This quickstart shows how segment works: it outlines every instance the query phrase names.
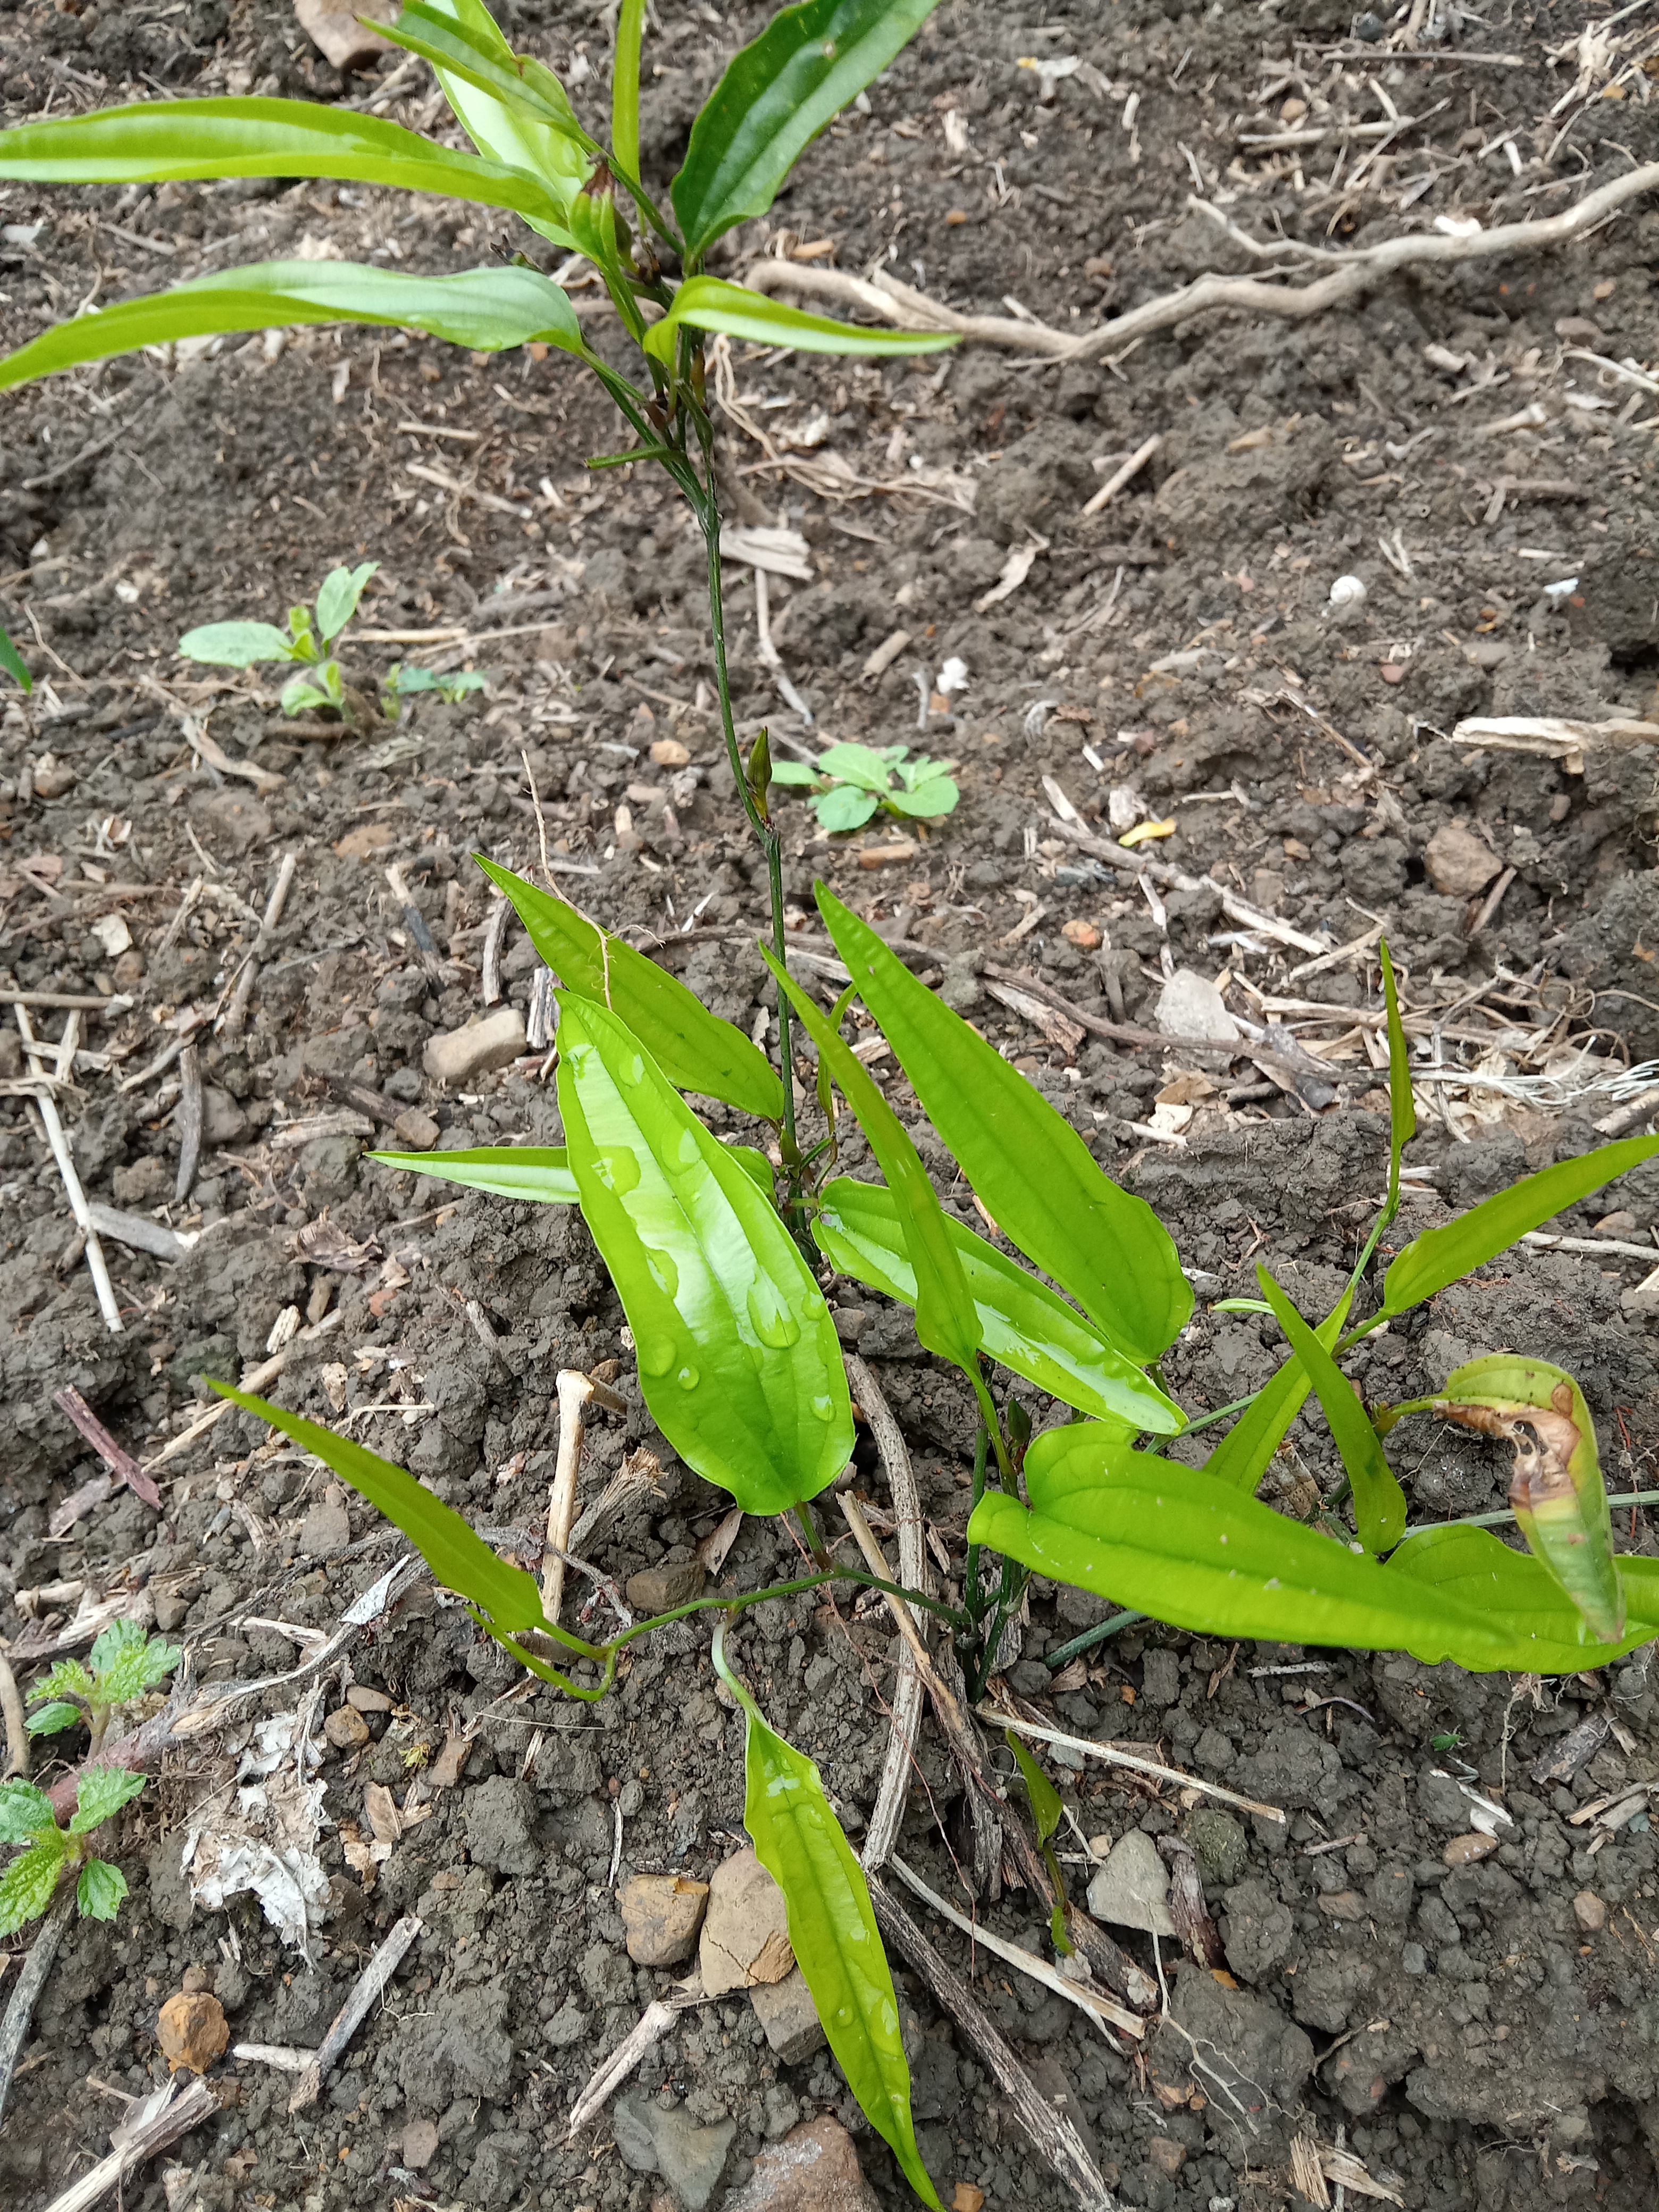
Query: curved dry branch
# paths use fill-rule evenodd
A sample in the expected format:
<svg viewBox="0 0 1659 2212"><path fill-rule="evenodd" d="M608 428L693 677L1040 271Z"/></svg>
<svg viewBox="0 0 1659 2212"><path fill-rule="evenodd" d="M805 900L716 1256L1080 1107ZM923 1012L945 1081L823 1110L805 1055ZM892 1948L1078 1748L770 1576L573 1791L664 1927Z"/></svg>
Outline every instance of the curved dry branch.
<svg viewBox="0 0 1659 2212"><path fill-rule="evenodd" d="M1304 284L1209 274L1139 306L1077 337L1042 324L963 313L879 272L872 280L811 264L768 258L750 267L743 282L765 293L792 289L811 300L863 308L890 324L956 331L967 341L998 345L1061 362L1097 358L1214 309L1296 319L1309 319L1345 304L1403 267L1439 265L1536 252L1580 235L1627 201L1659 188L1659 163L1650 162L1600 187L1558 216L1508 224L1462 237L1416 233L1345 252L1250 240L1208 203L1194 198L1188 204L1213 220L1239 244L1260 257L1294 252L1328 272Z"/></svg>

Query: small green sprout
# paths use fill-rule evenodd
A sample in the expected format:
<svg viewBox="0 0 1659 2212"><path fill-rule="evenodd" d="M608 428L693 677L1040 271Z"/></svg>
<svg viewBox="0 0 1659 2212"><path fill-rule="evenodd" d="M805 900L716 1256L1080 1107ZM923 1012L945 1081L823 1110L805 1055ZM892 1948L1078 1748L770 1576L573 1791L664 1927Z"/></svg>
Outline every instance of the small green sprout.
<svg viewBox="0 0 1659 2212"><path fill-rule="evenodd" d="M362 591L380 564L370 562L352 568L337 567L323 580L313 610L303 605L289 608L287 631L261 622L235 621L208 624L191 630L179 640L179 651L185 658L207 665L243 669L272 662L300 663L304 671L291 676L280 695L283 711L289 716L319 709L345 710L348 696L335 648L358 608Z"/></svg>
<svg viewBox="0 0 1659 2212"><path fill-rule="evenodd" d="M401 700L412 695L434 691L445 704L456 704L465 695L485 689L489 680L488 672L471 669L447 673L398 663L394 665L382 681L381 709L387 720L395 720Z"/></svg>
<svg viewBox="0 0 1659 2212"><path fill-rule="evenodd" d="M59 1828L50 1799L34 1784L17 1779L0 1785L0 1843L24 1846L0 1879L0 1936L8 1936L48 1910L63 1874L79 1869L76 1895L81 1917L113 1921L129 1886L118 1869L88 1852L88 1836L145 1788L144 1778L118 1768L92 1766L82 1771L77 1808L66 1829Z"/></svg>
<svg viewBox="0 0 1659 2212"><path fill-rule="evenodd" d="M923 754L911 760L907 745L896 744L879 750L855 743L836 743L826 749L815 764L774 759L769 774L774 783L811 788L810 802L823 829L835 833L860 827L880 809L892 816L936 818L950 813L958 803L959 789L947 772L958 763L951 760L936 761Z"/></svg>
<svg viewBox="0 0 1659 2212"><path fill-rule="evenodd" d="M47 1677L27 1693L30 1705L45 1700L27 1721L30 1735L56 1735L85 1719L90 1729L89 1756L95 1757L106 1737L111 1717L122 1707L146 1695L177 1668L183 1656L181 1649L160 1638L150 1638L138 1622L123 1619L103 1630L90 1649L89 1666L75 1658L58 1662Z"/></svg>
<svg viewBox="0 0 1659 2212"><path fill-rule="evenodd" d="M32 692L33 682L31 675L11 639L3 629L0 629L0 670L11 677L27 694Z"/></svg>

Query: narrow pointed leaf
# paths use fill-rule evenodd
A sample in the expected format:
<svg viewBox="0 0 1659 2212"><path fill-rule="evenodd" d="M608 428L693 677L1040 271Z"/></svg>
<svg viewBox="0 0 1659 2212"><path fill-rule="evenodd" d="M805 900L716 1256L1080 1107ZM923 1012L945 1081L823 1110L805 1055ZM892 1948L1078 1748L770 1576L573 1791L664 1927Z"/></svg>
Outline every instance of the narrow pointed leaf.
<svg viewBox="0 0 1659 2212"><path fill-rule="evenodd" d="M298 261L254 264L63 322L0 361L0 390L75 365L192 337L337 322L408 327L479 351L498 350L539 339L574 353L584 350L574 313L562 289L534 270L518 268L480 269L441 279L412 276L369 264Z"/></svg>
<svg viewBox="0 0 1659 2212"><path fill-rule="evenodd" d="M887 2143L918 2197L938 2212L940 2203L915 2143L910 2086L894 1987L864 1875L828 1802L816 1765L771 1729L751 1703L747 1708L745 1825L757 1856L784 1894L791 1942L834 2056L866 2117Z"/></svg>
<svg viewBox="0 0 1659 2212"><path fill-rule="evenodd" d="M586 138L564 88L545 65L529 57L514 55L487 10L449 6L441 0L407 0L398 18L380 33L390 41L429 61L440 75L487 94L520 123L550 128L556 134L584 145ZM527 139L520 150L529 151Z"/></svg>
<svg viewBox="0 0 1659 2212"><path fill-rule="evenodd" d="M1390 1215L1398 1205L1401 1154L1416 1133L1415 1105L1411 1081L1408 1048L1401 1017L1395 979L1391 958L1385 939L1378 943L1385 1001L1389 1060L1389 1086L1390 1106L1390 1160L1387 1205Z"/></svg>
<svg viewBox="0 0 1659 2212"><path fill-rule="evenodd" d="M1564 1210L1659 1152L1659 1134L1614 1142L1526 1177L1443 1226L1425 1231L1404 1248L1390 1264L1384 1282L1384 1311L1390 1318L1426 1301Z"/></svg>
<svg viewBox="0 0 1659 2212"><path fill-rule="evenodd" d="M911 974L878 936L820 884L817 893L821 913L848 972L908 1077L928 1117L988 1212L1011 1241L1082 1307L1099 1329L1139 1364L1157 1358L1179 1334L1192 1310L1193 1295L1170 1237L1146 1201L1124 1192L1103 1174L1075 1131L1030 1082Z"/></svg>
<svg viewBox="0 0 1659 2212"><path fill-rule="evenodd" d="M147 101L64 118L25 124L0 133L0 179L94 183L259 177L324 177L412 190L514 210L532 220L560 218L562 204L530 162L481 158L443 148L389 120L309 101L259 98Z"/></svg>
<svg viewBox="0 0 1659 2212"><path fill-rule="evenodd" d="M1293 1351L1311 1381L1352 1488L1358 1534L1369 1553L1390 1550L1403 1533L1407 1515L1404 1492L1388 1463L1380 1439L1349 1382L1316 1334L1264 1266L1257 1264L1258 1282Z"/></svg>
<svg viewBox="0 0 1659 2212"><path fill-rule="evenodd" d="M584 1218L612 1278L635 1339L644 1401L669 1443L697 1473L730 1492L747 1512L772 1515L817 1493L846 1467L854 1441L851 1407L838 1338L826 1304L778 1212L751 1176L701 1123L620 1017L602 1005L562 990L558 1097Z"/></svg>
<svg viewBox="0 0 1659 2212"><path fill-rule="evenodd" d="M976 1310L986 1354L1077 1410L1161 1434L1176 1432L1184 1424L1181 1411L1145 1374L1060 1296L966 1226L945 1216L945 1224ZM897 1202L885 1186L839 1178L824 1186L811 1231L820 1249L839 1271L913 1306L916 1290Z"/></svg>
<svg viewBox="0 0 1659 2212"><path fill-rule="evenodd" d="M754 343L789 347L798 351L842 356L908 356L945 350L961 342L954 332L910 331L847 324L802 312L739 284L706 276L693 276L680 286L667 313L651 326L644 340L646 350L664 363L672 361L678 333L683 325L736 337Z"/></svg>
<svg viewBox="0 0 1659 2212"><path fill-rule="evenodd" d="M1030 1806L1040 1845L1049 1842L1060 1825L1063 1811L1061 1801L1054 1786L1019 1737L1012 1729L1006 1729L1005 1740L1015 1759Z"/></svg>
<svg viewBox="0 0 1659 2212"><path fill-rule="evenodd" d="M27 694L33 691L33 680L29 670L22 659L11 639L3 629L0 629L0 672L9 675Z"/></svg>
<svg viewBox="0 0 1659 2212"><path fill-rule="evenodd" d="M1558 1365L1504 1352L1469 1362L1449 1375L1433 1409L1449 1420L1512 1443L1516 1455L1509 1496L1525 1540L1534 1558L1582 1613L1593 1635L1613 1643L1623 1633L1626 1604L1613 1551L1611 1514L1591 1418L1576 1378Z"/></svg>
<svg viewBox="0 0 1659 2212"><path fill-rule="evenodd" d="M621 940L586 920L569 902L526 881L483 854L474 854L477 863L511 901L543 960L572 992L606 1005L629 1026L676 1087L714 1097L767 1120L781 1120L784 1098L779 1076L762 1053L740 1030L710 1012L679 980Z"/></svg>
<svg viewBox="0 0 1659 2212"><path fill-rule="evenodd" d="M239 620L198 626L184 635L178 642L180 656L203 665L247 668L267 663L289 661L295 658L294 641L287 632L265 623Z"/></svg>
<svg viewBox="0 0 1659 2212"><path fill-rule="evenodd" d="M1033 1443L1024 1465L1032 1510L1000 1492L988 1492L969 1519L969 1541L993 1547L1038 1571L1194 1632L1368 1650L1405 1650L1431 1664L1449 1658L1473 1670L1565 1672L1601 1663L1659 1632L1656 1622L1614 1648L1584 1641L1565 1662L1556 1628L1502 1617L1474 1602L1463 1605L1414 1576L1371 1560L1187 1467L1125 1448L1097 1424L1047 1431ZM1421 1539L1409 1539L1395 1557L1408 1560Z"/></svg>
<svg viewBox="0 0 1659 2212"><path fill-rule="evenodd" d="M646 0L622 0L617 19L613 69L612 118L612 148L620 165L636 179L640 173L640 81Z"/></svg>
<svg viewBox="0 0 1659 2212"><path fill-rule="evenodd" d="M368 1156L382 1166L429 1176L499 1196L543 1203L577 1204L579 1193L565 1147L495 1146L426 1153L373 1152Z"/></svg>
<svg viewBox="0 0 1659 2212"><path fill-rule="evenodd" d="M303 1416L211 1377L204 1378L215 1391L276 1428L324 1462L404 1533L416 1546L441 1584L466 1598L487 1613L495 1630L509 1633L544 1625L536 1578L498 1557L459 1514L425 1488L404 1469Z"/></svg>
<svg viewBox="0 0 1659 2212"><path fill-rule="evenodd" d="M1254 1399L1204 1465L1204 1471L1215 1480L1253 1493L1312 1389L1310 1374L1300 1358L1289 1358ZM1340 1334L1352 1301L1351 1288L1314 1333L1322 1346L1329 1351Z"/></svg>
<svg viewBox="0 0 1659 2212"><path fill-rule="evenodd" d="M757 39L735 55L694 124L685 161L672 186L673 204L690 252L700 253L715 239L740 222L766 212L799 155L839 111L889 65L932 11L938 0L805 0L779 11Z"/></svg>
<svg viewBox="0 0 1659 2212"><path fill-rule="evenodd" d="M925 1347L951 1361L977 1382L977 1356L981 1340L980 1318L945 1216L914 1144L869 1074L817 1006L788 975L769 948L762 945L762 954L818 1051L821 1070L826 1066L861 1127L895 1201L913 1282L916 1332Z"/></svg>

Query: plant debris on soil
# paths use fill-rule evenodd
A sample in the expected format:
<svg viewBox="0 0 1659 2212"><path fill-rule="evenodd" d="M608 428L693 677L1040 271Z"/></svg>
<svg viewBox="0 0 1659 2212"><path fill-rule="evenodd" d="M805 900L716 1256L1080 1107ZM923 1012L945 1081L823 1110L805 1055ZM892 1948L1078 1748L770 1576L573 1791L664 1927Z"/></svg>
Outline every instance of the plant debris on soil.
<svg viewBox="0 0 1659 2212"><path fill-rule="evenodd" d="M701 1547L730 1502L676 1460L643 1410L619 1304L574 1210L520 1206L365 1161L372 1146L560 1142L538 962L471 851L535 873L672 967L720 1015L776 1043L757 935L766 911L713 713L700 552L667 487L647 473L587 475L615 425L544 348L495 358L372 331L192 342L8 395L0 455L0 610L38 678L8 696L0 761L0 1625L25 1686L127 1614L186 1645L160 1765L120 1836L133 1893L115 1924L70 1927L0 2131L0 2194L37 2212L108 2154L110 2130L200 2058L210 2115L124 2183L124 2203L167 2212L368 2204L658 2211L910 2200L787 1982L685 2006L573 2139L572 2106L693 1954L663 1917L743 1845L741 1719L686 1622L635 1648L617 1693L596 1707L526 1680L315 1463L195 1379L204 1373L270 1389L415 1470L502 1547L538 1565L561 1369L596 1376L624 1407L592 1406L574 1547L638 1611L704 1584L739 1590L793 1571L784 1526L746 1521L712 1572ZM810 907L823 876L1073 1119L1103 1164L1158 1209L1200 1292L1170 1386L1194 1416L1246 1395L1278 1360L1272 1322L1216 1301L1254 1293L1255 1255L1309 1312L1340 1291L1384 1184L1386 1045L1375 947L1401 970L1422 1129L1395 1242L1536 1167L1647 1127L1659 1097L1659 204L1628 202L1560 250L1421 267L1306 324L1213 313L1097 361L968 344L942 359L866 365L717 347L735 680L744 729L809 760L831 740L908 745L956 765L961 802L937 823L821 832L802 797L777 789L791 827L793 966L832 999L839 971ZM1116 2195L1157 2212L1368 2202L1639 2212L1659 2190L1659 1698L1642 1653L1571 1680L1474 1676L1400 1657L1224 1644L1143 1624L1048 1668L1110 1609L1036 1580L1006 1680L1042 1725L1117 1745L1280 1808L1282 1823L1063 1748L1050 1766L1068 1815L1056 1840L1080 1897L1126 1835L1118 1934L1168 2012L1140 2041L1111 2033L899 1892ZM1659 26L1579 6L1478 15L1420 0L1390 24L1329 1L1182 13L1059 0L1030 22L954 0L720 253L731 274L763 258L878 267L954 307L1077 332L1206 272L1270 268L1238 236L1358 247L1559 212L1656 155ZM467 267L536 243L507 217L315 181L0 192L0 321L9 346L46 323L183 276L284 256ZM1618 1492L1652 1483L1659 1411L1659 1163L1614 1185L1356 1352L1370 1398L1404 1399L1508 1346L1580 1377ZM442 129L427 72L395 54L343 78L275 0L16 5L0 20L0 91L9 124L156 92L289 94ZM743 1617L735 1652L773 1722L817 1761L854 1844L874 1802L902 1645L881 1601L774 1601ZM365 701L397 660L479 671L489 691L387 722L295 726L257 673L219 679L175 657L185 630L232 617L279 620L337 562L381 562L346 648ZM896 1958L921 2148L948 2203L1045 2212L1073 2200L1034 2161L1008 2102L926 1984ZM908 1310L854 1285L832 1293L842 1339L872 1364L912 1452L935 1562L960 1575L975 1432L965 1384L921 1351ZM728 53L763 12L665 5L647 39L644 167L666 179ZM906 1863L959 1911L961 1781L925 1727L902 1838ZM1505 1455L1437 1431L1401 1467L1416 1520L1499 1510ZM496 12L578 88L603 94L610 30L591 9L524 0ZM1321 1421L1304 1416L1263 1494L1311 1517L1341 1469ZM974 1909L988 1931L1047 1957L1046 1915L1012 1877ZM295 2088L373 1958L384 1974L313 2096ZM1157 1868L1194 1867L1192 1942L1158 1936ZM827 2189L810 2201L769 2148L815 2122ZM945 1158L868 1029L866 1057L937 1169ZM55 1107L88 1209L79 1224L40 1115ZM594 342L616 334L597 287L574 287ZM1652 1518L1620 1509L1621 1548L1652 1552ZM114 1458L55 1401L81 1393ZM49 1788L73 1743L34 1747Z"/></svg>

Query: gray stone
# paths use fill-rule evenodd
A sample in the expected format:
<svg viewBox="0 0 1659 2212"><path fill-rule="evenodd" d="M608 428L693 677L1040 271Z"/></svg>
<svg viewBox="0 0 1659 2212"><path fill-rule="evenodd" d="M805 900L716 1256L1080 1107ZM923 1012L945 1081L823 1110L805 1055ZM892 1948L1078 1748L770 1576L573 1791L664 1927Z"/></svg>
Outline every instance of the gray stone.
<svg viewBox="0 0 1659 2212"><path fill-rule="evenodd" d="M544 2023L541 2031L541 2042L554 2050L565 2050L586 2040L590 2032L590 2018L578 2005L574 1998L567 1998L551 2019Z"/></svg>
<svg viewBox="0 0 1659 2212"><path fill-rule="evenodd" d="M1204 1881L1226 1887L1237 1882L1243 1874L1248 1859L1248 1839L1242 1824L1228 1813L1217 1807L1201 1807L1191 1816L1187 1832Z"/></svg>
<svg viewBox="0 0 1659 2212"><path fill-rule="evenodd" d="M1091 1881L1086 1897L1090 1911L1097 1919L1115 1926L1133 1928L1167 1937L1176 1935L1175 1923L1168 1908L1169 1874L1152 1838L1138 1828L1127 1831L1112 1848L1105 1863Z"/></svg>
<svg viewBox="0 0 1659 2212"><path fill-rule="evenodd" d="M825 2045L827 2039L810 1990L799 1967L776 1984L757 1985L750 1990L750 2000L774 2053L786 2064L801 2063Z"/></svg>
<svg viewBox="0 0 1659 2212"><path fill-rule="evenodd" d="M718 2189L737 2129L732 2121L702 2127L684 2106L667 2110L636 2097L617 2100L611 2123L623 2160L636 2172L660 2173L689 2212L704 2212Z"/></svg>
<svg viewBox="0 0 1659 2212"><path fill-rule="evenodd" d="M701 1562L694 1559L681 1563L643 1570L629 1577L624 1588L628 1603L638 1618L647 1619L702 1595L708 1576Z"/></svg>
<svg viewBox="0 0 1659 2212"><path fill-rule="evenodd" d="M497 1774L467 1789L464 1797L468 1853L472 1863L509 1875L527 1875L538 1871L545 1856L532 1832L536 1813L535 1794L527 1783Z"/></svg>
<svg viewBox="0 0 1659 2212"><path fill-rule="evenodd" d="M726 2212L878 2212L878 2200L863 2176L853 2140L837 2119L827 2113L793 2129L781 2142L771 2143L758 2154L750 2179L726 2202Z"/></svg>
<svg viewBox="0 0 1659 2212"><path fill-rule="evenodd" d="M1143 1694L1149 1704L1161 1711L1177 1701L1180 1692L1180 1667L1177 1653L1163 1647L1155 1647L1146 1651L1143 1661Z"/></svg>
<svg viewBox="0 0 1659 2212"><path fill-rule="evenodd" d="M1165 1035L1194 1042L1234 1042L1240 1032L1213 981L1188 969L1176 970L1164 985L1153 1014L1157 1027Z"/></svg>
<svg viewBox="0 0 1659 2212"><path fill-rule="evenodd" d="M1223 1930L1224 1945L1230 1966L1243 1980L1258 1983L1290 1950L1295 1925L1290 1910L1263 1881L1248 1881L1227 1890Z"/></svg>
<svg viewBox="0 0 1659 2212"><path fill-rule="evenodd" d="M300 26L328 62L342 72L374 66L376 60L388 52L387 42L356 19L362 15L390 21L398 11L392 0L295 0L295 12Z"/></svg>
<svg viewBox="0 0 1659 2212"><path fill-rule="evenodd" d="M460 1030L435 1035L428 1040L423 1053L424 1071L433 1080L454 1085L507 1065L526 1050L526 1035L523 1017L518 1009L508 1006L469 1023Z"/></svg>
<svg viewBox="0 0 1659 2212"><path fill-rule="evenodd" d="M216 1147L235 1143L246 1134L248 1126L247 1117L230 1093L216 1085L205 1085L203 1093L203 1142L207 1146Z"/></svg>

